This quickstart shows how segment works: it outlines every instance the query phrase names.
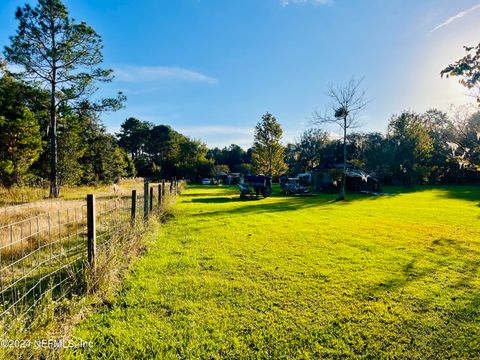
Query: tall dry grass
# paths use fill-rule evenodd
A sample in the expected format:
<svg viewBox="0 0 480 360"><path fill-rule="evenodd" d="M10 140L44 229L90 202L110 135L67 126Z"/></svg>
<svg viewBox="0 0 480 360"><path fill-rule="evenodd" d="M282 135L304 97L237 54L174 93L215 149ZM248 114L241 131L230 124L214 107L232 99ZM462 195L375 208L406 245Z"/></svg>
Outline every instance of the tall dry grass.
<svg viewBox="0 0 480 360"><path fill-rule="evenodd" d="M137 178L135 179L125 179L114 185L88 186L66 186L62 187L60 199L48 199L48 189L33 187L16 187L8 188L0 187L0 226L16 222L46 213L51 213L66 209L75 207L85 203L86 194L95 194L97 199L113 199L131 195L131 190L143 191L143 178Z"/></svg>
<svg viewBox="0 0 480 360"><path fill-rule="evenodd" d="M71 328L89 313L101 306L110 306L117 292L121 290L123 276L128 270L133 259L141 255L145 248L147 239L146 232L158 231L160 224L173 216L176 197L170 195L167 190L161 209L157 206L158 202L154 203L155 207L151 217L145 223L142 219L143 208L139 205L136 227L122 226L112 233L107 247L100 247L97 255L95 273L87 267L80 273L75 273L72 277L73 288L68 296L61 299L56 299L52 291L47 290L43 296L41 302L35 307L34 315L25 315L19 314L13 322L13 326L5 327L6 324L0 324L0 330L6 337L14 339L62 338L69 339ZM62 358L62 351L57 349L23 348L0 348L0 358L34 358L57 359ZM99 213L115 206L115 201L107 200L102 204L98 204Z"/></svg>

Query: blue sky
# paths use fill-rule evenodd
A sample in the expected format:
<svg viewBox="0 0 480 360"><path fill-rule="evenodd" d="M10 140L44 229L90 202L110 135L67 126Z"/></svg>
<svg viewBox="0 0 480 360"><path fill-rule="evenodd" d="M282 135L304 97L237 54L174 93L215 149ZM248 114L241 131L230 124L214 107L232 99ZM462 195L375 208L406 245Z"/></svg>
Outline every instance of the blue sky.
<svg viewBox="0 0 480 360"><path fill-rule="evenodd" d="M100 95L112 95L121 90L128 96L126 109L101 116L109 131L118 131L121 122L131 116L158 124L167 124L192 137L201 139L211 146L224 146L233 143L246 147L253 142L253 128L266 111L273 113L285 129L284 142L292 141L311 125L311 112L317 108L322 110L328 101L325 94L328 84L345 82L352 76L365 77L364 86L370 102L362 117L362 131L385 131L390 116L405 109L424 111L432 107L448 110L450 105L472 101L455 79L441 79L439 73L442 68L463 55L463 45L477 45L480 41L480 1L462 0L178 0L65 0L71 16L78 20L85 20L103 37L105 65L116 70L117 80L101 89ZM0 46L4 46L17 27L14 17L15 8L26 2L22 0L2 0L0 7Z"/></svg>

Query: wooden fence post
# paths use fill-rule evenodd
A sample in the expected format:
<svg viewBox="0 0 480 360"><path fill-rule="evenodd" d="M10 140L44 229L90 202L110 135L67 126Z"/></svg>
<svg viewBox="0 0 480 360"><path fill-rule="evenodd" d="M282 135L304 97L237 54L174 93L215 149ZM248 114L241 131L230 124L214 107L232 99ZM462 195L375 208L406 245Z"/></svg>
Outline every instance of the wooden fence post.
<svg viewBox="0 0 480 360"><path fill-rule="evenodd" d="M150 187L150 191L149 210L151 214L153 211L153 187Z"/></svg>
<svg viewBox="0 0 480 360"><path fill-rule="evenodd" d="M162 196L164 199L165 195L165 179L162 179Z"/></svg>
<svg viewBox="0 0 480 360"><path fill-rule="evenodd" d="M162 208L162 186L160 183L158 186L158 205L160 211Z"/></svg>
<svg viewBox="0 0 480 360"><path fill-rule="evenodd" d="M169 193L172 194L173 188L173 178L171 178L170 182Z"/></svg>
<svg viewBox="0 0 480 360"><path fill-rule="evenodd" d="M87 197L87 239L88 259L88 263L91 269L95 272L96 245L96 227L95 194L88 194Z"/></svg>
<svg viewBox="0 0 480 360"><path fill-rule="evenodd" d="M136 211L137 199L137 195L136 190L132 190L131 215L131 223L133 227L135 226L136 222Z"/></svg>
<svg viewBox="0 0 480 360"><path fill-rule="evenodd" d="M148 218L149 208L149 185L148 181L145 180L144 185L144 218L145 220Z"/></svg>

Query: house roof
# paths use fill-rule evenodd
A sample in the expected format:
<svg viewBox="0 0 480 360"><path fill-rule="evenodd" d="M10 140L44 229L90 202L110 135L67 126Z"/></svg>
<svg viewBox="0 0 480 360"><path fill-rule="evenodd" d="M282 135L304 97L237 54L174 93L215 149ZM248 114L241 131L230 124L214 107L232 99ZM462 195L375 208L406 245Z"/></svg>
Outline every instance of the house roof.
<svg viewBox="0 0 480 360"><path fill-rule="evenodd" d="M360 178L365 182L371 179L378 182L378 180L363 170L356 168L353 163L347 162L346 165L347 171L346 176L350 178ZM335 169L339 169L339 170L344 168L344 163L338 163L331 161L326 161L319 166L312 169L312 171L320 171L318 172Z"/></svg>
<svg viewBox="0 0 480 360"><path fill-rule="evenodd" d="M343 163L339 163L331 161L324 161L322 164L313 168L312 171L319 171L335 169L343 169L344 165ZM346 165L347 169L354 169L355 167L353 163L347 162Z"/></svg>

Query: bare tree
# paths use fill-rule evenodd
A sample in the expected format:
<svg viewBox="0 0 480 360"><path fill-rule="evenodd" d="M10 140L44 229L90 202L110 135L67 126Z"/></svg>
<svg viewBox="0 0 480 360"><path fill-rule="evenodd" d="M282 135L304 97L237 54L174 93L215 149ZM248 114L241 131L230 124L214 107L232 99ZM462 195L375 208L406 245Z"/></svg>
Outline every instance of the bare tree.
<svg viewBox="0 0 480 360"><path fill-rule="evenodd" d="M314 123L318 125L323 125L332 123L338 125L343 131L343 170L341 187L338 199L345 200L345 188L347 169L346 171L347 155L347 133L349 129L355 128L360 126L358 119L358 115L366 106L368 102L365 97L365 91L360 89L363 79L356 80L355 78L351 78L347 83L340 85L331 85L328 87L327 94L330 97L331 101L324 113L316 111L313 114Z"/></svg>

